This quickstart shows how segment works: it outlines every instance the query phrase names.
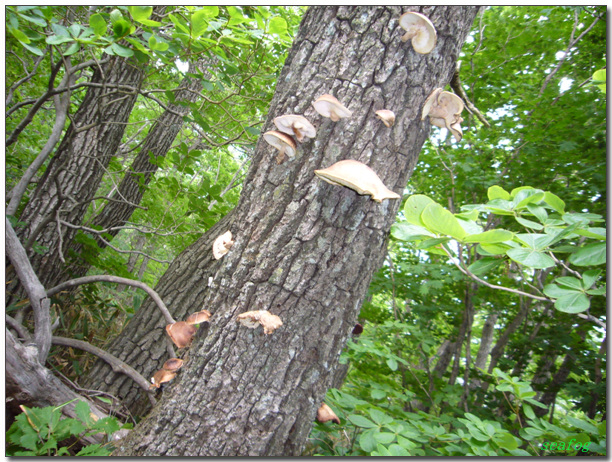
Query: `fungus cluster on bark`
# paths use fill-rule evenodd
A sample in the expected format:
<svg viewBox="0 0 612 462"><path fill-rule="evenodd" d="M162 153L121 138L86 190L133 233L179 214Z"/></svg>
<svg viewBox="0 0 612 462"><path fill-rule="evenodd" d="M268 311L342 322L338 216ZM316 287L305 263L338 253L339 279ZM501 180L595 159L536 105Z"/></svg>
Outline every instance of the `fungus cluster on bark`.
<svg viewBox="0 0 612 462"><path fill-rule="evenodd" d="M183 366L184 360L177 358L171 358L165 362L161 369L155 373L151 379L152 384L151 384L150 388L160 388L163 383L167 383L175 378L178 370Z"/></svg>

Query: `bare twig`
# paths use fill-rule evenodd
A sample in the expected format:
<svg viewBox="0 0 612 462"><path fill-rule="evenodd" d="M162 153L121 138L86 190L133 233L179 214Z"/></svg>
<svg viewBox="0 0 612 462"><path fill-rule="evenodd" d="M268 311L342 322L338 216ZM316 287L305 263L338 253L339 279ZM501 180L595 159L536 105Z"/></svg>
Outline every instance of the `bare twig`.
<svg viewBox="0 0 612 462"><path fill-rule="evenodd" d="M151 288L146 284L140 281L115 276L105 275L94 275L70 280L56 286L48 290L45 294L49 297L66 289L89 283L98 282L110 282L128 285L142 289L149 295L156 304L162 313L168 324L174 323L175 321L160 296Z"/></svg>
<svg viewBox="0 0 612 462"><path fill-rule="evenodd" d="M125 363L109 353L87 342L75 339L53 336L52 339L52 344L57 345L66 346L76 348L90 353L100 358L110 365L113 371L118 373L122 373L126 375L139 385L146 392L153 406L156 402L150 391L150 383L137 371Z"/></svg>
<svg viewBox="0 0 612 462"><path fill-rule="evenodd" d="M34 337L38 351L38 358L41 364L45 363L51 344L51 335L50 302L43 286L40 282L30 263L25 250L18 238L8 218L5 218L6 234L5 240L6 246L6 252L15 270L22 285L26 291L33 308L35 326L34 331Z"/></svg>

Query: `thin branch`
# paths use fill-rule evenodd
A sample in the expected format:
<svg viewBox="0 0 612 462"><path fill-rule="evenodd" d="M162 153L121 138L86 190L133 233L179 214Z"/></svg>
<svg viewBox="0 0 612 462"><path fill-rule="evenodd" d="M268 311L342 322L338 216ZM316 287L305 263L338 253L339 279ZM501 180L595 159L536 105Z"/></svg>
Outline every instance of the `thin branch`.
<svg viewBox="0 0 612 462"><path fill-rule="evenodd" d="M169 311L159 294L143 282L115 276L105 275L94 275L70 280L60 284L50 289L46 292L47 298L63 290L85 284L96 282L110 282L128 285L142 289L149 295L156 304L162 313L168 324L174 323L175 321Z"/></svg>
<svg viewBox="0 0 612 462"><path fill-rule="evenodd" d="M6 227L5 238L6 252L15 270L22 285L26 291L33 308L35 326L34 329L34 337L38 351L38 359L42 365L45 363L51 344L51 335L50 302L43 286L40 282L32 267L25 250L18 238L8 218L4 218Z"/></svg>
<svg viewBox="0 0 612 462"><path fill-rule="evenodd" d="M20 323L15 319L10 316L11 315L6 314L5 317L6 322L11 328L15 330L21 339L27 341L31 341L32 337L28 330Z"/></svg>
<svg viewBox="0 0 612 462"><path fill-rule="evenodd" d="M140 373L130 366L111 354L87 342L75 339L53 336L52 339L52 344L57 345L66 346L78 349L93 354L103 360L110 365L113 371L117 373L122 373L128 376L144 390L146 391L153 406L156 402L151 393L150 384Z"/></svg>

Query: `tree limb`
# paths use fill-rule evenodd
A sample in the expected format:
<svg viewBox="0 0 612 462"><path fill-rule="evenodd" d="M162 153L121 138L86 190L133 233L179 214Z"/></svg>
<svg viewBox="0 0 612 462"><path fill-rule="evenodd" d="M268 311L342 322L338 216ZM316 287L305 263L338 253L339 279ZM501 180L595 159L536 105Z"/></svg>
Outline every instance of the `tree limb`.
<svg viewBox="0 0 612 462"><path fill-rule="evenodd" d="M6 234L6 252L15 270L22 285L26 291L33 308L35 325L34 332L34 337L38 351L38 358L41 364L45 363L51 344L51 335L50 302L45 290L38 278L32 267L25 250L18 238L8 218L5 218Z"/></svg>
<svg viewBox="0 0 612 462"><path fill-rule="evenodd" d="M89 283L98 282L110 282L123 284L139 288L145 291L156 304L162 313L169 325L175 322L175 321L160 296L151 288L146 284L140 281L115 276L105 275L94 275L70 280L60 284L48 290L45 294L49 297L66 289Z"/></svg>

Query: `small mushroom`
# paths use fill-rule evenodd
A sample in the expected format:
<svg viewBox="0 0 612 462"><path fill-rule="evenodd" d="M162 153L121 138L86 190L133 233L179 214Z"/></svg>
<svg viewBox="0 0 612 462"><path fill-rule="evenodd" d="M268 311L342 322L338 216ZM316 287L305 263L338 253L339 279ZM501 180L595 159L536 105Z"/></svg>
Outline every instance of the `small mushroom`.
<svg viewBox="0 0 612 462"><path fill-rule="evenodd" d="M363 331L363 326L359 323L357 323L354 327L352 331L352 334L355 335L360 335Z"/></svg>
<svg viewBox="0 0 612 462"><path fill-rule="evenodd" d="M169 371L164 369L161 369L155 373L151 380L152 384L151 384L150 388L160 388L161 384L168 382L172 380L176 377L176 372Z"/></svg>
<svg viewBox="0 0 612 462"><path fill-rule="evenodd" d="M195 326L187 323L183 321L180 321L175 323L166 325L166 330L168 334L173 342L179 349L187 346L191 344L194 335L197 330Z"/></svg>
<svg viewBox="0 0 612 462"><path fill-rule="evenodd" d="M251 311L240 314L237 318L237 321L246 327L254 329L261 325L264 330L264 334L269 334L278 328L283 324L280 317L271 313L266 310L259 310L255 311Z"/></svg>
<svg viewBox="0 0 612 462"><path fill-rule="evenodd" d="M317 416L316 418L318 422L323 423L331 421L337 424L341 424L340 420L330 407L323 402L317 412Z"/></svg>
<svg viewBox="0 0 612 462"><path fill-rule="evenodd" d="M422 120L429 116L431 124L443 128L447 128L453 135L458 142L462 139L462 130L460 124L463 120L460 115L464 108L464 103L458 96L450 92L444 91L439 87L430 94L425 103L422 112Z"/></svg>
<svg viewBox="0 0 612 462"><path fill-rule="evenodd" d="M203 310L198 312L190 314L185 321L188 324L200 324L208 321L211 316L210 312L206 310Z"/></svg>
<svg viewBox="0 0 612 462"><path fill-rule="evenodd" d="M182 367L184 362L182 359L176 358L172 358L168 360L167 360L162 367L162 369L172 372L176 372L177 371Z"/></svg>
<svg viewBox="0 0 612 462"><path fill-rule="evenodd" d="M367 194L371 195L373 200L380 203L385 199L400 199L401 196L386 187L376 173L368 166L356 160L348 159L340 161L325 169L314 171L315 175L327 182L334 185L344 186L355 190L358 194L363 195Z"/></svg>
<svg viewBox="0 0 612 462"><path fill-rule="evenodd" d="M329 117L332 121L336 122L343 118L352 116L352 112L344 106L334 97L328 94L323 94L314 102L312 104L316 111L321 115L325 117Z"/></svg>
<svg viewBox="0 0 612 462"><path fill-rule="evenodd" d="M274 119L274 123L279 131L291 135L295 135L297 140L301 143L305 137L310 138L316 137L316 129L306 118L300 115L294 115L290 114L277 117Z"/></svg>
<svg viewBox="0 0 612 462"><path fill-rule="evenodd" d="M379 110L375 113L378 118L384 123L386 127L392 127L395 121L395 115L392 111L384 109L380 110Z"/></svg>
<svg viewBox="0 0 612 462"><path fill-rule="evenodd" d="M213 254L214 258L218 260L223 257L227 253L234 243L232 239L232 235L231 231L227 231L227 232L217 237L213 244L212 251L213 249Z"/></svg>
<svg viewBox="0 0 612 462"><path fill-rule="evenodd" d="M399 18L399 24L406 32L401 39L404 43L412 38L411 44L416 52L422 54L427 54L431 52L435 46L437 38L436 29L430 20L425 16L419 13L413 12L406 12Z"/></svg>
<svg viewBox="0 0 612 462"><path fill-rule="evenodd" d="M288 135L278 131L267 131L263 136L265 141L279 151L279 153L276 159L278 164L282 164L285 159L285 154L290 157L295 156L296 150L296 145L294 140Z"/></svg>

